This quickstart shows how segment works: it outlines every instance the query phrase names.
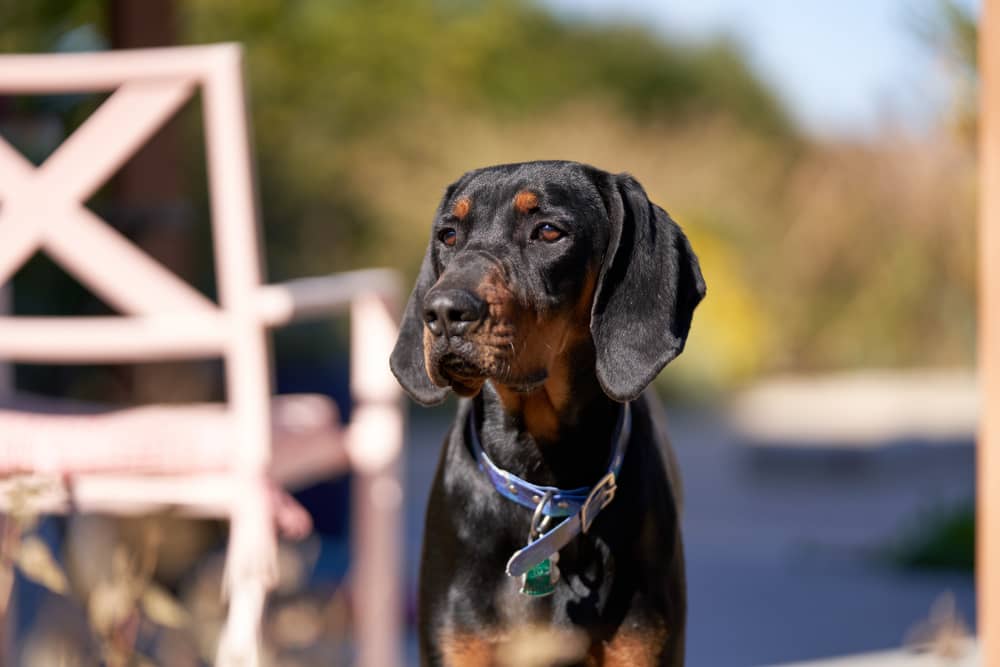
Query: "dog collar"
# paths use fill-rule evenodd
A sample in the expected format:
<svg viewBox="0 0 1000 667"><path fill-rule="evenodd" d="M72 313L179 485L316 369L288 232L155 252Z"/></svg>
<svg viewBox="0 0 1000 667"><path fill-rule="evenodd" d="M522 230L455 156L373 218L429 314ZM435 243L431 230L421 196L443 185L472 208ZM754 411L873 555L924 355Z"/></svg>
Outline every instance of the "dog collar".
<svg viewBox="0 0 1000 667"><path fill-rule="evenodd" d="M581 532L587 532L596 516L613 500L617 489L617 480L623 461L631 430L631 409L629 403L622 403L613 437L614 445L606 474L594 486L565 490L556 487L535 485L498 467L489 459L480 442L475 422L475 408L470 410L467 424L468 440L473 455L479 467L488 477L496 490L505 497L522 506L546 517L563 518L562 522L513 554L507 565L507 575L518 577L559 551Z"/></svg>

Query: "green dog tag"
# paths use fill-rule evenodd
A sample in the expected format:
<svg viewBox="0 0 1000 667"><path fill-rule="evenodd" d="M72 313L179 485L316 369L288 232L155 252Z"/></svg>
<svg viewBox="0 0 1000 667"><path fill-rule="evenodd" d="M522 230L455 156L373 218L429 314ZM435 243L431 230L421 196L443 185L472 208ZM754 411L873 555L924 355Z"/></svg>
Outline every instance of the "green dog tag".
<svg viewBox="0 0 1000 667"><path fill-rule="evenodd" d="M520 593L525 595L538 597L550 595L554 592L556 582L559 576L558 567L552 563L551 559L547 558L537 565L528 570L522 577L522 585Z"/></svg>

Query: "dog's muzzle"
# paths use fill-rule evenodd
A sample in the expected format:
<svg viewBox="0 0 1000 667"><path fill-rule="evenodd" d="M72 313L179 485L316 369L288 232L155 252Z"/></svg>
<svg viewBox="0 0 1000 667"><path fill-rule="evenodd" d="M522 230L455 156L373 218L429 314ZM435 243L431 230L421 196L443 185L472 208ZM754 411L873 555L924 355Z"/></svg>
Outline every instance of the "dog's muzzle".
<svg viewBox="0 0 1000 667"><path fill-rule="evenodd" d="M477 344L472 341L473 335L483 325L488 313L487 303L474 293L465 289L438 287L431 290L424 300L423 319L429 340L428 371L433 381L441 386L448 384L460 395L472 394L479 389L485 372L482 362L482 352Z"/></svg>

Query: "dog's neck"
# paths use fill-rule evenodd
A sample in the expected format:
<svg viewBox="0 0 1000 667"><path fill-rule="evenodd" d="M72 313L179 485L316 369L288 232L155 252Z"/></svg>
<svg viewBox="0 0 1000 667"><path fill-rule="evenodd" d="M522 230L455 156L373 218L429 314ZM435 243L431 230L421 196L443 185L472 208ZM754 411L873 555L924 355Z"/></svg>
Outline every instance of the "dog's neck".
<svg viewBox="0 0 1000 667"><path fill-rule="evenodd" d="M551 368L549 377L541 387L529 393L520 393L492 382L486 383L476 400L481 417L480 436L485 452L497 466L536 484L572 488L594 484L606 471L613 444L611 440L620 406L605 395L593 370L593 363L584 363L577 353Z"/></svg>

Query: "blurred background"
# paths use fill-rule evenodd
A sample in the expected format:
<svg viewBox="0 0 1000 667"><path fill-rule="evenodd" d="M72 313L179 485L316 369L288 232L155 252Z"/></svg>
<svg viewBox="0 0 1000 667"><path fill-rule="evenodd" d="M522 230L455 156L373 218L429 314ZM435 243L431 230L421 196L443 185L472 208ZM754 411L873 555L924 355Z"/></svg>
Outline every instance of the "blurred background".
<svg viewBox="0 0 1000 667"><path fill-rule="evenodd" d="M973 555L975 275L976 0L923 0L823 3L709 1L681 3L598 0L392 2L388 0L104 0L0 0L0 52L53 52L228 41L244 43L269 279L277 280L375 265L397 267L409 281L416 273L435 206L445 187L468 169L496 163L559 157L633 174L685 229L702 263L710 294L697 313L687 349L658 379L685 479L685 530L690 590L689 665L762 665L910 646L942 645L974 629ZM88 204L177 272L214 294L201 130L193 104ZM330 664L344 635L348 481L320 485L299 495L315 517L319 536L287 552L294 571L285 592L291 616L274 616L275 664ZM17 389L87 401L130 403L219 399L222 383L219 365L199 363L119 367L16 367ZM278 389L328 393L348 413L346 327L333 323L296 327L275 338ZM103 100L103 96L0 98L0 133L38 164ZM407 579L411 620L423 506L451 407L411 411L407 451ZM18 314L99 314L107 308L41 255L14 279L11 308ZM189 525L172 571L163 555L161 578L188 608L197 603L192 573L218 569L219 530ZM92 561L139 529L78 520L41 526L62 559ZM22 646L46 645L48 596L21 580L17 636ZM180 631L166 664L198 664ZM23 664L48 664L18 649Z"/></svg>

